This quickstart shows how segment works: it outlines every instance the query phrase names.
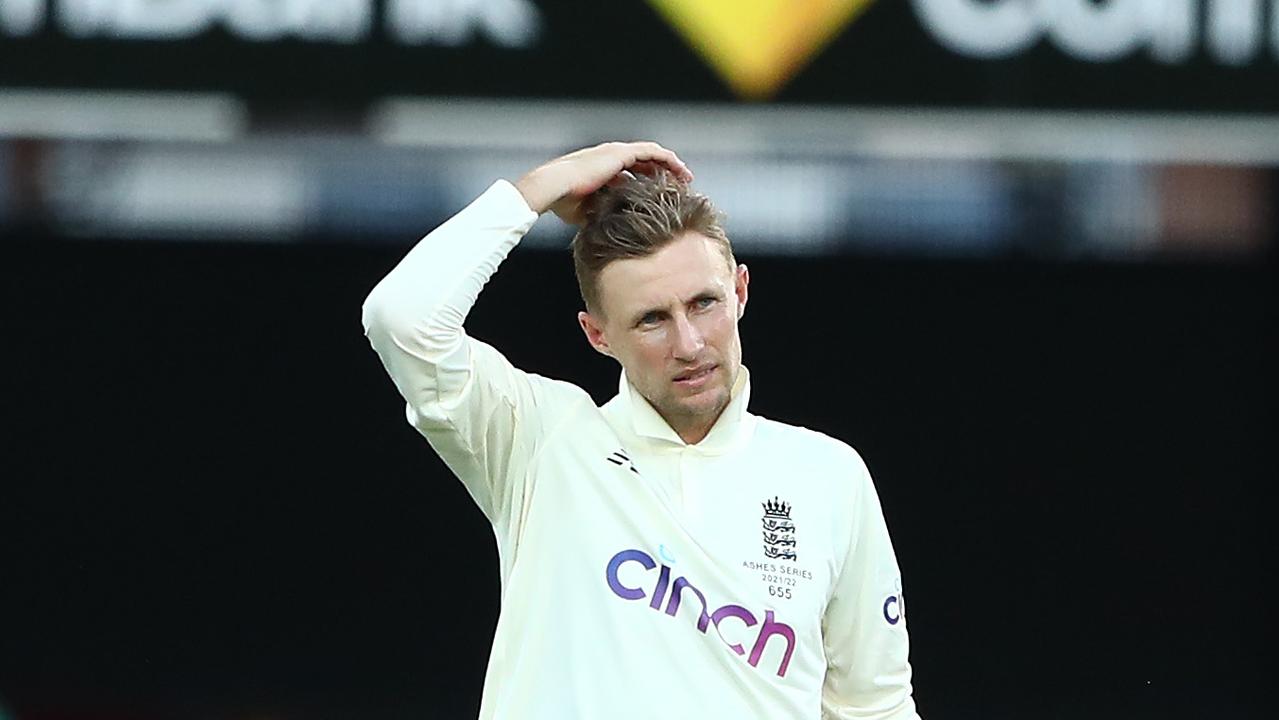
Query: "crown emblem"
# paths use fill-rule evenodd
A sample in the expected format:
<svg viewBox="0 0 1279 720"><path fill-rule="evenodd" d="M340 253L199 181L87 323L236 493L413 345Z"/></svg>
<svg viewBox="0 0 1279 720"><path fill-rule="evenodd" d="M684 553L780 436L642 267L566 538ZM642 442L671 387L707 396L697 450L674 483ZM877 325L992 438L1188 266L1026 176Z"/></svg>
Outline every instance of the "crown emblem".
<svg viewBox="0 0 1279 720"><path fill-rule="evenodd" d="M791 508L788 502L780 501L777 497L762 503L765 513L765 517L789 519Z"/></svg>

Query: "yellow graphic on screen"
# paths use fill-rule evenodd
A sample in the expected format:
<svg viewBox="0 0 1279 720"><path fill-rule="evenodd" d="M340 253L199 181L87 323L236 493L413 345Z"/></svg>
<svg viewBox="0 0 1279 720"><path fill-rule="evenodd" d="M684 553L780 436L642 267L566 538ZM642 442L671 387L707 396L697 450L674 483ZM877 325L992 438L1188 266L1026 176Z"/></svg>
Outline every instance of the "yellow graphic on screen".
<svg viewBox="0 0 1279 720"><path fill-rule="evenodd" d="M758 100L769 98L828 42L847 26L872 0L649 0L652 5L672 23L741 97Z"/></svg>

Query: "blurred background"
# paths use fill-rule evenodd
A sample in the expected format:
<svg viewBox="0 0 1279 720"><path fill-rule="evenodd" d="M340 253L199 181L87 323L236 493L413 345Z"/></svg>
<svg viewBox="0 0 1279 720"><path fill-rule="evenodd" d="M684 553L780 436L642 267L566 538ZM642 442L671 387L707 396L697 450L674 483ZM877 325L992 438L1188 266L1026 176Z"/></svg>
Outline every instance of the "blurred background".
<svg viewBox="0 0 1279 720"><path fill-rule="evenodd" d="M917 699L923 718L1270 718L1263 586L1273 574L1261 488L1275 479L1275 248L1279 222L1279 0L661 0L582 3L545 0L0 0L0 157L5 433L0 485L0 710L2 720L245 720L474 718L497 610L498 582L493 534L456 481L403 419L402 403L361 333L362 298L418 238L487 188L566 151L608 139L655 139L678 151L722 210L739 259L752 267L752 303L741 327L757 413L822 430L859 448L875 476L906 581ZM545 216L489 284L467 327L530 371L577 381L603 403L615 391L617 370L581 340L566 226Z"/></svg>

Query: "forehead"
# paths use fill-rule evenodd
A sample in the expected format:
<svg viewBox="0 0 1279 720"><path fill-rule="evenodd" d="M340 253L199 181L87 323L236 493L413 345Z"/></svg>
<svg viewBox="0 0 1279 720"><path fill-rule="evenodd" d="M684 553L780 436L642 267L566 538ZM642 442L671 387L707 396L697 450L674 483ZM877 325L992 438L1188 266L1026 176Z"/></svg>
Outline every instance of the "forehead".
<svg viewBox="0 0 1279 720"><path fill-rule="evenodd" d="M726 289L732 287L733 274L720 244L698 233L688 232L649 256L612 261L599 273L598 282L600 299L606 313L616 310L627 312L643 307L660 307L689 300L700 292L713 288Z"/></svg>

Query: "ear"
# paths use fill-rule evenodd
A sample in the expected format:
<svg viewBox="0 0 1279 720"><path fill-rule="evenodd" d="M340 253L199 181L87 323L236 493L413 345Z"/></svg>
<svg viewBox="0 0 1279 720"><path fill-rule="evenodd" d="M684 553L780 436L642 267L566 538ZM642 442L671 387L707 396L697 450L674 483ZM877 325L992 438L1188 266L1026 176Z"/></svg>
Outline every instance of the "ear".
<svg viewBox="0 0 1279 720"><path fill-rule="evenodd" d="M589 344L597 351L609 357L615 357L612 353L604 334L603 324L598 317L594 316L587 311L579 311L577 318L580 326L584 333Z"/></svg>
<svg viewBox="0 0 1279 720"><path fill-rule="evenodd" d="M735 275L735 292L737 303L737 318L741 319L744 314L748 298L748 288L750 277L748 267L744 264L738 264Z"/></svg>

